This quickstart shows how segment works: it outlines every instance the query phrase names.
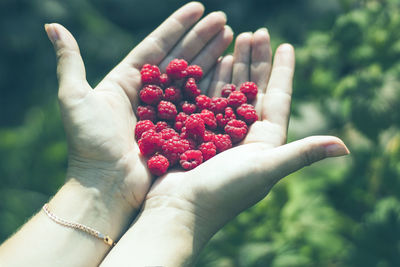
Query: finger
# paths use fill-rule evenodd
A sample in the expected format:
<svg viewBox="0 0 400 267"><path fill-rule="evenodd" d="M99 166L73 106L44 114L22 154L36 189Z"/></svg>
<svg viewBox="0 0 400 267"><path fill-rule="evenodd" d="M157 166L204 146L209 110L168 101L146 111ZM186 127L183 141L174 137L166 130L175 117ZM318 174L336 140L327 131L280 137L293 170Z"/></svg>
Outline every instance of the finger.
<svg viewBox="0 0 400 267"><path fill-rule="evenodd" d="M256 31L253 35L251 53L250 79L253 82L257 84L258 88L258 95L253 104L259 116L261 114L262 106L262 99L267 87L267 85L271 69L272 53L270 45L270 39L268 31L265 27Z"/></svg>
<svg viewBox="0 0 400 267"><path fill-rule="evenodd" d="M221 96L222 87L226 84L230 83L232 78L233 56L231 55L227 55L222 58L217 64L214 73L213 78L209 87L208 95L211 97L216 96Z"/></svg>
<svg viewBox="0 0 400 267"><path fill-rule="evenodd" d="M267 120L272 123L279 125L286 132L290 113L290 109L292 90L292 83L294 72L295 59L294 56L294 48L289 44L281 44L278 48L276 52L269 83L265 94L263 98L261 117L262 120Z"/></svg>
<svg viewBox="0 0 400 267"><path fill-rule="evenodd" d="M234 58L232 78L232 83L238 86L242 83L249 80L249 76L251 51L252 33L241 33L236 39L233 57Z"/></svg>
<svg viewBox="0 0 400 267"><path fill-rule="evenodd" d="M176 58L183 58L188 61L191 61L207 44L213 37L223 29L226 22L226 15L222 12L213 12L208 15L196 24L179 42L168 55L166 58L164 58L160 64L160 68L164 70L170 61Z"/></svg>
<svg viewBox="0 0 400 267"><path fill-rule="evenodd" d="M272 58L272 53L270 43L270 37L268 32L266 28L263 28L256 31L253 35L251 53L250 81L252 81L256 83L258 87L259 91L264 92L266 91L268 79L270 74Z"/></svg>
<svg viewBox="0 0 400 267"><path fill-rule="evenodd" d="M197 2L192 2L185 5L176 11L129 53L123 62L138 69L146 63L158 65L167 54L176 44L181 38L193 25L202 15L204 11L204 6Z"/></svg>
<svg viewBox="0 0 400 267"><path fill-rule="evenodd" d="M216 63L218 59L224 52L228 47L232 41L233 37L233 33L231 28L226 25L224 27L204 48L194 59L190 64L198 65L202 67L204 73L208 73L210 70Z"/></svg>
<svg viewBox="0 0 400 267"><path fill-rule="evenodd" d="M213 71L216 67L215 65L212 70L207 73L206 74L201 80L199 84L199 87L201 91L201 95L202 94L208 95L209 86L210 86L213 76Z"/></svg>
<svg viewBox="0 0 400 267"><path fill-rule="evenodd" d="M264 174L264 179L270 177L274 180L275 182L291 173L311 164L329 157L336 157L346 155L350 153L343 141L336 137L330 136L311 136L279 147L271 150L268 150L262 158L261 166L265 166L261 170ZM272 163L271 162L272 154L274 159Z"/></svg>
<svg viewBox="0 0 400 267"><path fill-rule="evenodd" d="M85 67L76 41L70 32L60 24L53 23L51 24L46 24L45 27L46 32L50 40L53 44L57 57L57 73L59 84L59 91L58 93L60 100L64 100L76 98L80 98L86 95L90 88L86 80Z"/></svg>

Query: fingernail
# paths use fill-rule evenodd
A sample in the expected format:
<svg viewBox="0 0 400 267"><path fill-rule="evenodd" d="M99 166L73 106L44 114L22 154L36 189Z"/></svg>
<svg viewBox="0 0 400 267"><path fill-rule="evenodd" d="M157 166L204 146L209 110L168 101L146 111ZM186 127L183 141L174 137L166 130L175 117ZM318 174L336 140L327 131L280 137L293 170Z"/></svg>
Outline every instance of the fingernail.
<svg viewBox="0 0 400 267"><path fill-rule="evenodd" d="M343 144L344 145L338 144L330 144L332 145L328 145L325 147L326 155L329 157L336 157L346 155L350 153L349 149Z"/></svg>
<svg viewBox="0 0 400 267"><path fill-rule="evenodd" d="M51 24L46 24L44 25L45 29L46 33L47 33L48 37L52 43L55 43L58 39L59 41L59 36L57 31L56 31L54 26Z"/></svg>

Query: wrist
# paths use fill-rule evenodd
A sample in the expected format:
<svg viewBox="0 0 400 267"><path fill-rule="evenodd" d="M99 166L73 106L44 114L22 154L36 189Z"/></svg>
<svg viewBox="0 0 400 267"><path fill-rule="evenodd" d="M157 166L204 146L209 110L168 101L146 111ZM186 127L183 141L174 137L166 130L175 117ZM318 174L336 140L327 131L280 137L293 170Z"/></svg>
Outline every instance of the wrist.
<svg viewBox="0 0 400 267"><path fill-rule="evenodd" d="M199 253L213 234L203 227L202 218L197 217L193 212L187 209L190 204L180 199L171 198L165 199L160 198L146 201L141 212L131 227L125 234L103 262L103 266L192 266ZM131 251L135 251L137 256L134 258L131 257ZM162 202L165 203L161 205L155 202Z"/></svg>

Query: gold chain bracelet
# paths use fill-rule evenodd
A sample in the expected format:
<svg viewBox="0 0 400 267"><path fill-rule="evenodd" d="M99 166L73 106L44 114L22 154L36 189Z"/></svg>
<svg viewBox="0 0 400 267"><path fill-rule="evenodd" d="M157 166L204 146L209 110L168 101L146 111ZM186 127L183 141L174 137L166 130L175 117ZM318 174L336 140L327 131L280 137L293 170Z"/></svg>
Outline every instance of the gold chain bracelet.
<svg viewBox="0 0 400 267"><path fill-rule="evenodd" d="M77 229L87 233L97 238L102 240L108 245L112 247L116 244L108 235L105 235L96 230L92 228L79 223L71 222L69 222L61 218L60 218L51 212L50 213L49 207L47 202L42 208L48 217L57 223L63 226L68 227L75 229Z"/></svg>

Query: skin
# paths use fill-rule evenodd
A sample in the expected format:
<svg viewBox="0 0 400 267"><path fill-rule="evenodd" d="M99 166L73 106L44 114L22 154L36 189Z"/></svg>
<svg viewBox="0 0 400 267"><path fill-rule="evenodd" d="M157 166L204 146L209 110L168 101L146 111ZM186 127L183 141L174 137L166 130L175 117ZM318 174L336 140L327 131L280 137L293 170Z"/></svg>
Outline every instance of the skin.
<svg viewBox="0 0 400 267"><path fill-rule="evenodd" d="M214 12L199 20L205 9L200 3L192 2L179 9L136 47L93 89L86 80L84 65L75 39L65 28L58 24L46 25L46 31L55 48L58 60L59 100L69 148L69 159L66 183L49 203L50 210L60 217L88 225L117 240L135 217L134 222L118 243L104 260L102 266L190 266L202 248L215 232L240 212L261 200L278 180L304 166L327 157L347 154L348 150L340 139L333 137L311 137L285 145L294 70L294 49L286 43L277 49L272 70L271 65L272 58L268 32L264 29L239 35L235 41L235 54L218 59L232 41L233 32L226 24L226 16L221 12ZM227 82L240 83L249 79L259 85L259 93L256 105L260 119L249 130L249 134L239 146L221 153L190 172L173 171L155 180L147 170L145 158L141 157L134 136L134 127L137 121L134 111L138 104L138 92L141 88L140 69L145 63L156 64L163 70L172 58L183 58L192 64L200 65L206 74L200 86L209 95L219 95L222 85ZM77 230L62 227L40 212L0 247L0 259L8 266L55 266L97 266L109 251L109 247L100 241ZM24 257L17 257L12 251L24 251Z"/></svg>
<svg viewBox="0 0 400 267"><path fill-rule="evenodd" d="M272 65L272 55L268 31L263 28L253 33L243 33L236 38L234 54L223 57L201 83L201 88L207 88L206 93L210 96L219 96L223 85L227 83L241 84L246 81L253 81L258 85L259 91L255 105L260 119L252 125L246 138L241 144L214 157L193 170L186 172L177 171L168 173L155 181L146 197L143 209L134 223L103 262L101 266L191 266L202 248L215 233L230 220L265 197L273 186L282 178L303 167L327 157L346 155L350 152L339 138L328 136L313 136L286 145L287 128L289 119L294 67L294 48L288 44L283 44L278 47ZM135 257L130 256L135 251Z"/></svg>
<svg viewBox="0 0 400 267"><path fill-rule="evenodd" d="M93 89L86 80L84 64L77 43L71 33L59 24L47 24L45 29L54 47L57 57L57 72L59 83L58 97L68 144L68 166L65 184L49 203L50 211L59 217L69 221L82 223L110 236L113 240L118 240L137 214L154 179L147 169L146 160L140 154L134 135L134 130L137 119L134 113L138 103L138 92L141 88L140 68L146 63L159 65L163 70L171 58L183 57L189 60L199 60L208 72L232 40L233 36L232 30L226 24L226 15L221 12L212 12L200 20L205 9L201 4L194 2L184 6L174 13L138 45ZM7 266L54 266L54 262L59 266L98 266L110 249L105 243L85 233L58 225L47 217L43 212L39 212L14 235L0 247L0 261ZM13 251L23 251L25 257L18 257Z"/></svg>

